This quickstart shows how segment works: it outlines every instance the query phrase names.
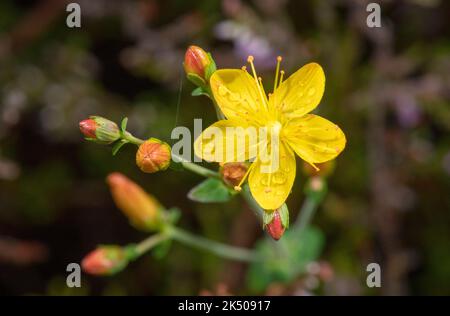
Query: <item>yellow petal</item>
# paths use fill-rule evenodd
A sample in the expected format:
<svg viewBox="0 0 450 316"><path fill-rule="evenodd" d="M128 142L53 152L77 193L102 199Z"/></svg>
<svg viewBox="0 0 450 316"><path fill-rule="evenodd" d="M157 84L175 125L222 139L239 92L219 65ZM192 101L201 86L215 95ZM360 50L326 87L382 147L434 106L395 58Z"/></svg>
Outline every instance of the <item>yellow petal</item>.
<svg viewBox="0 0 450 316"><path fill-rule="evenodd" d="M225 116L229 119L239 119L252 124L262 125L267 114L267 111L263 105L257 86L253 77L250 76L247 71L239 69L222 69L215 72L210 79L210 84L214 97Z"/></svg>
<svg viewBox="0 0 450 316"><path fill-rule="evenodd" d="M346 142L346 138L342 130L335 124L319 116L311 114L308 114L302 117L292 119L283 130L285 139L286 139L291 147L301 158L310 163L321 163L333 159L345 148Z"/></svg>
<svg viewBox="0 0 450 316"><path fill-rule="evenodd" d="M195 154L200 158L212 162L242 162L253 158L257 155L258 139L257 131L254 127L243 124L241 120L221 120L213 124L203 131L201 135L194 141L194 148Z"/></svg>
<svg viewBox="0 0 450 316"><path fill-rule="evenodd" d="M289 147L280 142L278 163L273 159L265 163L259 159L255 161L248 180L251 192L254 198L263 209L272 210L276 209L284 203L290 193L295 178L296 170L295 155ZM273 172L267 173L268 169Z"/></svg>
<svg viewBox="0 0 450 316"><path fill-rule="evenodd" d="M289 118L295 116L302 116L317 107L323 95L325 86L325 76L322 67L316 63L309 63L301 68L293 74L277 88L275 92L271 96L269 100L269 107L276 110L279 115Z"/></svg>

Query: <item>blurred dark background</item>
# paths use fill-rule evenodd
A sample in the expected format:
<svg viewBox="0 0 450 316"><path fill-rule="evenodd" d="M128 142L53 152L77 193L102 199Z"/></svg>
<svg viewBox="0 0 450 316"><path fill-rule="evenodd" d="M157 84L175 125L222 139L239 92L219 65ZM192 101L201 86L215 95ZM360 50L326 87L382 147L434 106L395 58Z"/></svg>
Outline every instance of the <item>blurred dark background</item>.
<svg viewBox="0 0 450 316"><path fill-rule="evenodd" d="M82 27L70 29L66 25L66 1L2 0L0 4L0 294L79 295L153 295L214 293L251 294L299 294L352 295L414 294L433 295L450 293L450 2L441 0L375 1L381 5L382 28L369 28L366 24L366 1L353 0L309 1L262 0L164 1L80 0ZM325 234L326 246L319 259L334 275L319 286L310 285L307 292L299 291L299 280L272 284L262 291L253 291L246 280L247 266L175 244L166 257L159 259L149 254L133 263L122 273L107 279L83 275L81 289L68 289L65 284L67 263L80 261L85 254L101 243L125 244L143 239L146 235L134 230L113 203L104 180L109 172L120 171L139 183L168 207L177 206L182 210L181 226L210 238L250 248L263 233L259 222L239 198L225 204L198 204L188 200L185 193L201 180L196 175L171 171L150 175L142 174L134 163L135 146L125 147L118 156L112 158L110 148L83 141L77 123L93 113L117 121L129 116L129 130L139 137L158 137L170 143L170 131L177 125L192 127L194 118L203 117L205 126L215 120L215 112L206 98L189 96L193 87L184 77L182 62L185 49L192 43L211 51L219 68L241 68L249 54L254 54L257 68L263 77L273 77L276 55L282 55L284 69L290 74L308 61L317 61L324 67L327 80L325 94L317 112L341 126L348 139L347 147L337 160L335 173L329 180L329 193L313 222ZM381 289L367 289L365 282L368 262L380 262L383 276ZM288 202L293 219L303 200L304 176L300 173Z"/></svg>

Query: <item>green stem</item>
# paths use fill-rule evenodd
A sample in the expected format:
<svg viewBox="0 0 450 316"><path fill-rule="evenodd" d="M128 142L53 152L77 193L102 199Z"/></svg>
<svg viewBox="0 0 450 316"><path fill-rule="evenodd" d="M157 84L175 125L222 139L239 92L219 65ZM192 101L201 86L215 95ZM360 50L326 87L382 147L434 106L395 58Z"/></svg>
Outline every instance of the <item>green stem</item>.
<svg viewBox="0 0 450 316"><path fill-rule="evenodd" d="M214 241L198 236L192 234L179 228L175 227L171 227L168 231L168 233L173 239L178 241L184 244L197 248L206 250L221 257L235 260L240 261L249 262L261 260L261 259L254 251L232 246L227 245Z"/></svg>
<svg viewBox="0 0 450 316"><path fill-rule="evenodd" d="M176 155L172 153L172 159L175 159L174 158L181 163L184 168L188 170L198 174L205 177L211 177L220 179L221 178L219 173L203 167L194 163L188 161L179 156Z"/></svg>
<svg viewBox="0 0 450 316"><path fill-rule="evenodd" d="M145 239L136 245L134 250L136 251L138 257L139 256L140 256L148 251L160 243L170 238L170 236L166 234L157 234L149 237Z"/></svg>
<svg viewBox="0 0 450 316"><path fill-rule="evenodd" d="M122 134L122 138L138 146L145 142L144 141L144 140L138 138L134 136L130 133L129 132L125 132Z"/></svg>
<svg viewBox="0 0 450 316"><path fill-rule="evenodd" d="M317 209L320 202L320 198L319 200L315 195L310 194L308 195L307 195L294 225L295 229L296 229L300 232L303 232L305 228L309 225L314 214Z"/></svg>

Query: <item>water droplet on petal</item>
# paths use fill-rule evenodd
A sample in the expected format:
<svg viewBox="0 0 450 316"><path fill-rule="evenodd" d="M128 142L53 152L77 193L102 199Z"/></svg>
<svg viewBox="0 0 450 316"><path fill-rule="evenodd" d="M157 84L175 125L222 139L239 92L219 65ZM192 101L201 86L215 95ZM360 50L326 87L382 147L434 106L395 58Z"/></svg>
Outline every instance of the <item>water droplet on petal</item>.
<svg viewBox="0 0 450 316"><path fill-rule="evenodd" d="M275 174L274 174L273 178L273 182L280 185L285 183L286 181L286 177L284 173L283 172L279 172Z"/></svg>
<svg viewBox="0 0 450 316"><path fill-rule="evenodd" d="M266 175L263 175L260 181L263 186L268 186L269 184L269 174L264 174Z"/></svg>
<svg viewBox="0 0 450 316"><path fill-rule="evenodd" d="M308 91L308 95L311 96L313 96L315 94L316 90L315 88L310 88Z"/></svg>

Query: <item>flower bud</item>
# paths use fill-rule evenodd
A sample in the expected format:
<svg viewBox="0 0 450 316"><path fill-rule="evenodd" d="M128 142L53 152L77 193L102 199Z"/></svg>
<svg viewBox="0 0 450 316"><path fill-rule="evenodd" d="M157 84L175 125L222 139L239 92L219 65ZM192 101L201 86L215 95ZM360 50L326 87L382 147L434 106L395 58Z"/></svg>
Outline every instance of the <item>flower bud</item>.
<svg viewBox="0 0 450 316"><path fill-rule="evenodd" d="M81 263L83 270L87 273L95 275L111 275L116 273L120 271L125 268L128 263L128 259L125 251L123 247L112 245L104 245L99 247L85 256Z"/></svg>
<svg viewBox="0 0 450 316"><path fill-rule="evenodd" d="M160 171L165 170L169 167L171 158L171 150L170 146L166 143L159 140L155 138L151 138L142 144L141 144L136 154L136 164L143 172L148 173L154 173Z"/></svg>
<svg viewBox="0 0 450 316"><path fill-rule="evenodd" d="M246 163L238 162L235 162L231 163L226 163L220 168L220 172L223 180L226 184L232 187L238 186L246 174L248 167Z"/></svg>
<svg viewBox="0 0 450 316"><path fill-rule="evenodd" d="M153 197L145 192L142 188L122 174L117 172L110 174L107 178L107 183L109 184L112 196L117 206L128 218L133 226L142 230L154 230L161 222L162 212L163 208L159 202Z"/></svg>
<svg viewBox="0 0 450 316"><path fill-rule="evenodd" d="M116 123L102 117L98 116L90 116L89 118L84 120L79 123L79 127L82 133L86 138L88 140L93 141L97 143L104 144L110 144L121 138L121 136L119 128Z"/></svg>
<svg viewBox="0 0 450 316"><path fill-rule="evenodd" d="M267 232L274 240L278 240L281 238L285 231L285 227L283 226L279 212L276 210L274 213L273 219L270 223L265 226Z"/></svg>
<svg viewBox="0 0 450 316"><path fill-rule="evenodd" d="M289 211L285 203L281 207L269 213L269 211L266 211L263 217L264 225L267 232L274 240L279 240L283 235L286 229L289 225Z"/></svg>
<svg viewBox="0 0 450 316"><path fill-rule="evenodd" d="M216 69L215 64L210 55L201 48L197 46L192 45L186 50L184 62L183 66L188 77L194 84L199 85L203 85L208 82L209 78Z"/></svg>

